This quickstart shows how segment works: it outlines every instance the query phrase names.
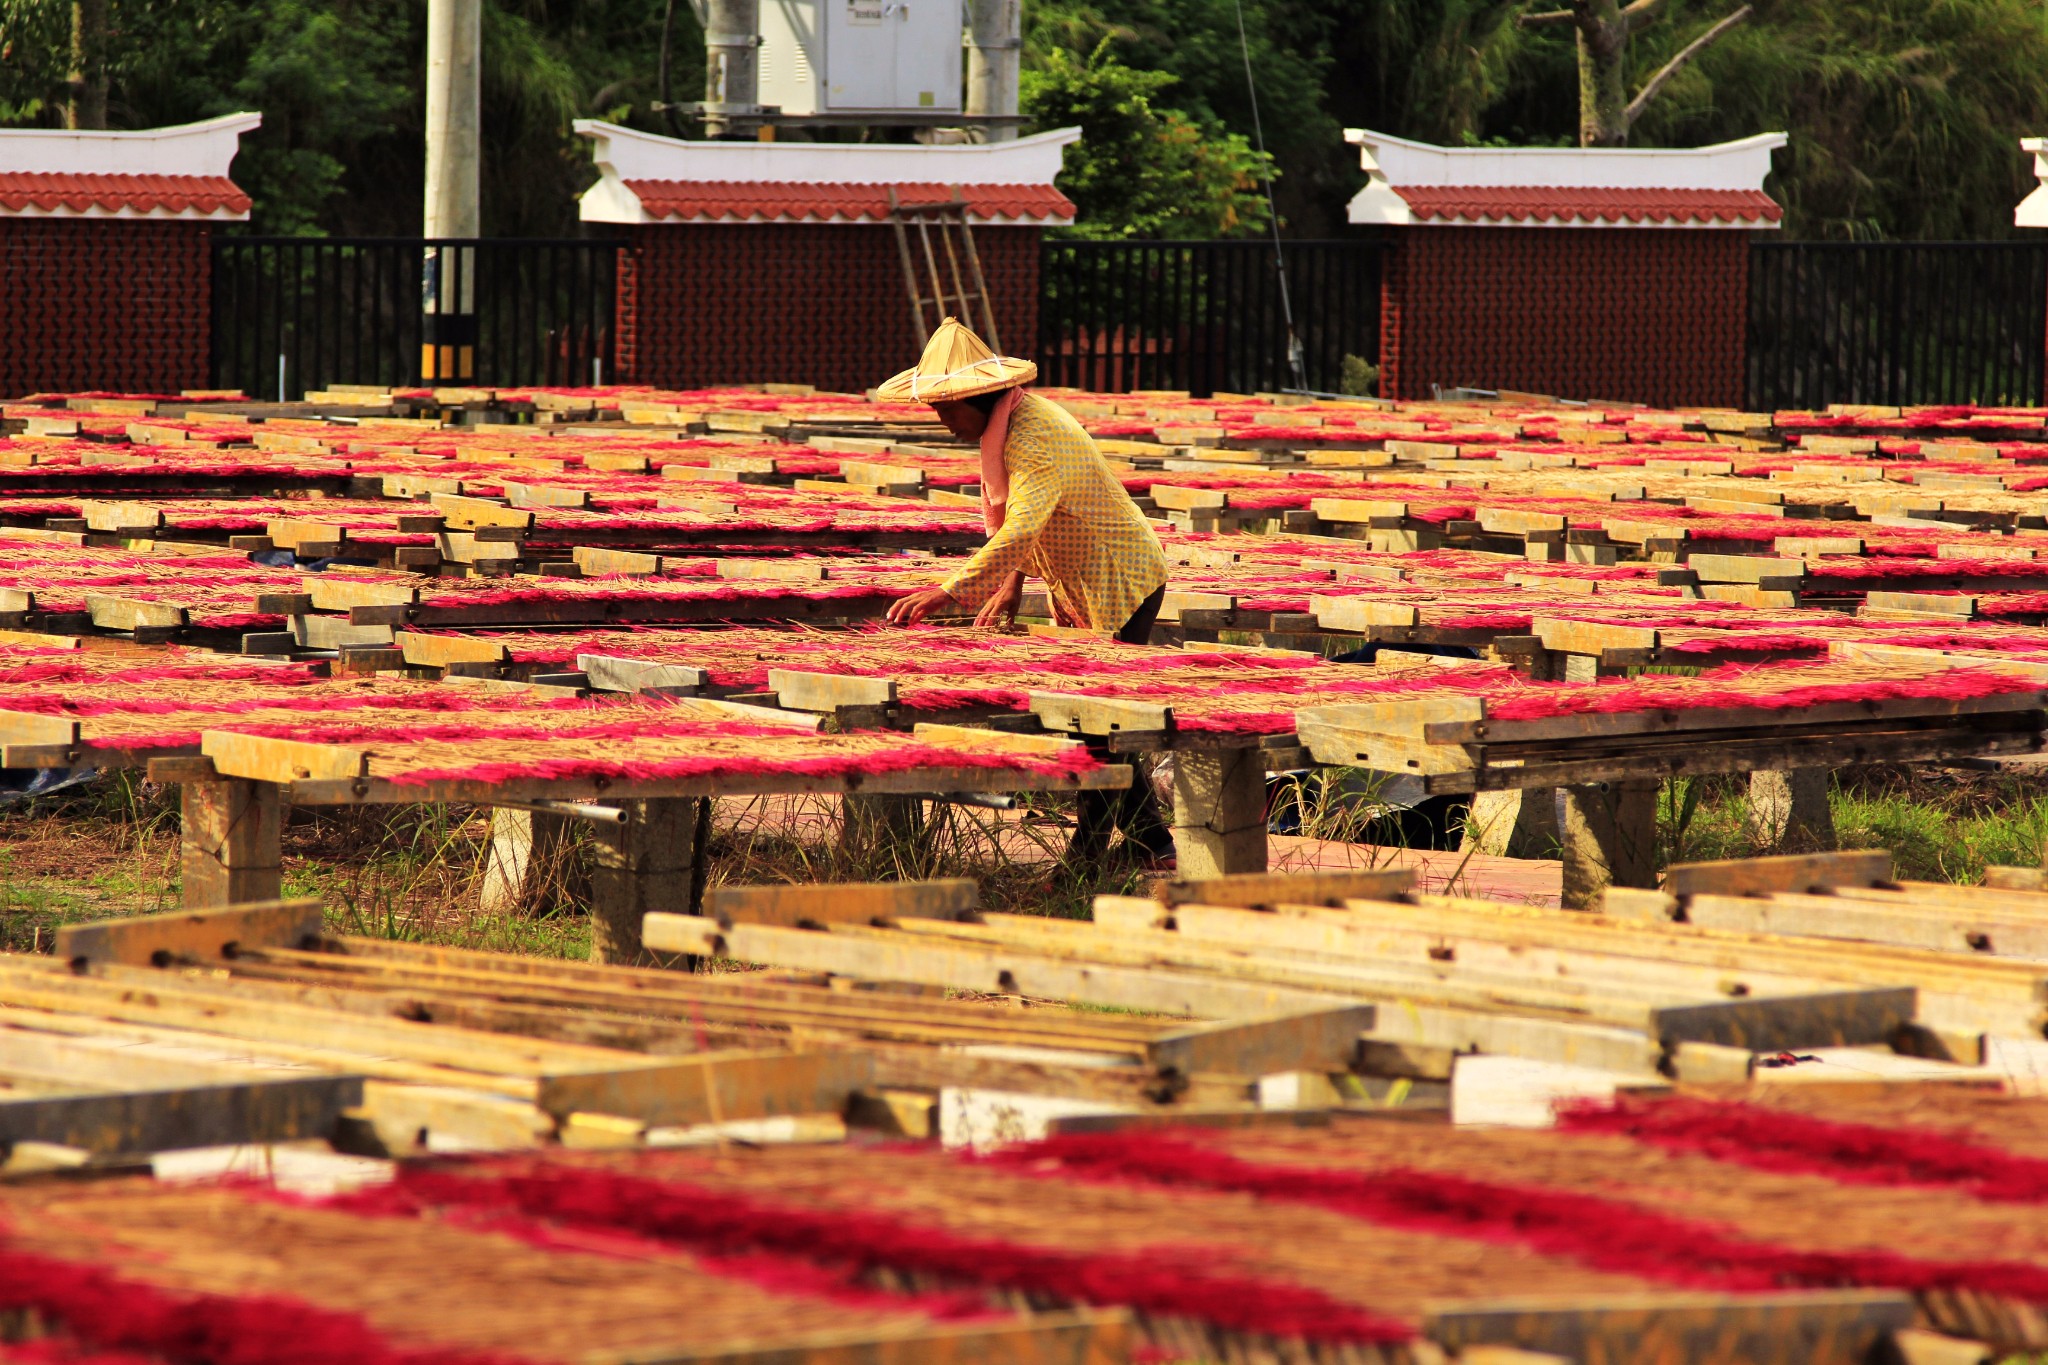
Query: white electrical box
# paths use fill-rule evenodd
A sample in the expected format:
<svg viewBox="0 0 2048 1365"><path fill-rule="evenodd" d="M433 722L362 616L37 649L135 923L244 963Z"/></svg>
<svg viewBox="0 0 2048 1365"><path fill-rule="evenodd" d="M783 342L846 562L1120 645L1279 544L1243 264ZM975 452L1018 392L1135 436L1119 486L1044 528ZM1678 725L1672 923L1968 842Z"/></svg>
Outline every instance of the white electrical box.
<svg viewBox="0 0 2048 1365"><path fill-rule="evenodd" d="M758 51L758 100L789 115L920 113L959 113L962 108L963 64L963 15L960 0L762 0L760 9L761 45Z"/></svg>

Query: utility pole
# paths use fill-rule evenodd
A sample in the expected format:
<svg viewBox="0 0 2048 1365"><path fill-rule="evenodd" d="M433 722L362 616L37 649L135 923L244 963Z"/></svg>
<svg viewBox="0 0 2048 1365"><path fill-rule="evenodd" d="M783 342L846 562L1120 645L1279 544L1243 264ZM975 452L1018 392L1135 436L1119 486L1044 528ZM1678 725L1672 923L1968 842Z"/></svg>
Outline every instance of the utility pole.
<svg viewBox="0 0 2048 1365"><path fill-rule="evenodd" d="M703 108L707 138L721 138L740 131L740 121L760 112L758 101L759 0L708 0L705 10L706 82Z"/></svg>
<svg viewBox="0 0 2048 1365"><path fill-rule="evenodd" d="M969 45L965 113L970 122L977 117L1013 117L1018 113L1021 58L1021 0L967 0ZM1001 141L1015 139L1019 133L1014 122L985 125L987 141Z"/></svg>
<svg viewBox="0 0 2048 1365"><path fill-rule="evenodd" d="M424 237L431 239L474 239L480 235L480 120L482 0L428 0ZM475 378L475 249L469 245L428 246L424 259L421 379L427 381L469 382Z"/></svg>

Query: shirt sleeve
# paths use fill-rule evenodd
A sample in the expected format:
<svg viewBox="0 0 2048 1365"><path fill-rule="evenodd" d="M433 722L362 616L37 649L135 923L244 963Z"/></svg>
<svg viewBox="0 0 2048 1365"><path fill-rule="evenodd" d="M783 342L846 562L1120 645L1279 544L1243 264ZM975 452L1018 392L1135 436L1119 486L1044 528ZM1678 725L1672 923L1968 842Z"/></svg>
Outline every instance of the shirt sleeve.
<svg viewBox="0 0 2048 1365"><path fill-rule="evenodd" d="M956 600L967 605L978 605L994 594L1005 574L1027 566L1041 534L1059 504L1059 479L1054 460L1034 442L1017 441L1004 452L1012 458L1010 494L1002 527L959 569L939 585Z"/></svg>

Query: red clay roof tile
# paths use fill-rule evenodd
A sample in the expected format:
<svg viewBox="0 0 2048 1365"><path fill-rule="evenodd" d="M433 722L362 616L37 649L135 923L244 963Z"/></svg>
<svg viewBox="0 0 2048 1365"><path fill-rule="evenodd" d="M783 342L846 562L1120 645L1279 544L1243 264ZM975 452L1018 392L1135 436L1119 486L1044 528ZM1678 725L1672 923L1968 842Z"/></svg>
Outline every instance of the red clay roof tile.
<svg viewBox="0 0 2048 1365"><path fill-rule="evenodd" d="M127 210L143 214L151 211L247 214L251 206L250 198L226 177L29 172L0 172L0 209L15 214L32 207L48 214L66 210L82 214L97 209L108 212Z"/></svg>
<svg viewBox="0 0 2048 1365"><path fill-rule="evenodd" d="M1576 188L1568 187L1478 187L1396 186L1396 191L1418 219L1425 222L1512 223L1559 220L1616 223L1774 223L1782 219L1782 208L1761 191L1737 190Z"/></svg>
<svg viewBox="0 0 2048 1365"><path fill-rule="evenodd" d="M681 219L797 221L845 219L884 221L888 217L890 185L812 182L720 182L631 180L624 181L652 217ZM1053 186L1030 184L968 184L958 188L976 218L1020 218L1040 221L1072 219L1076 207ZM954 186L904 183L893 186L901 203L925 204L952 200Z"/></svg>

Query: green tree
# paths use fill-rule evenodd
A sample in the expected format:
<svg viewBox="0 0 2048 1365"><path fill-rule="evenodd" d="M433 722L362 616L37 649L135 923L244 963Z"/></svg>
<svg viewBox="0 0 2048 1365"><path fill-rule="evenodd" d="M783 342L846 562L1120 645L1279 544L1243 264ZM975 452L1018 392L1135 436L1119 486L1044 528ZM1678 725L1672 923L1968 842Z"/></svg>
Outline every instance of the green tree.
<svg viewBox="0 0 2048 1365"><path fill-rule="evenodd" d="M1812 237L1929 239L2013 237L2012 208L2036 183L2018 137L2048 130L2048 15L2036 0L1768 0L1757 16L1676 77L1641 123L1644 144L1694 145L1767 130L1786 130L1791 142L1776 158L1775 189L1787 208L1787 232Z"/></svg>
<svg viewBox="0 0 2048 1365"><path fill-rule="evenodd" d="M1261 179L1270 164L1239 134L1206 129L1176 109L1155 107L1153 99L1177 80L1165 72L1140 70L1121 64L1109 50L1113 39L1103 38L1089 58L1080 62L1059 48L1046 52L1036 68L1023 73L1021 109L1033 129L1081 126L1083 141L1070 150L1059 183L1080 211L1070 235L1094 238L1213 238L1263 230L1268 220Z"/></svg>
<svg viewBox="0 0 2048 1365"><path fill-rule="evenodd" d="M1106 11L1091 0L1025 0L1025 55L1026 70L1043 69L1055 51L1085 65L1105 38L1115 39L1115 56L1127 67L1174 76L1169 98L1153 102L1178 111L1204 133L1250 135L1254 125L1235 0L1120 0ZM1337 9L1319 0L1243 0L1244 29L1267 148L1280 171L1274 187L1283 225L1295 233L1324 234L1341 221L1341 206L1358 184L1355 156L1342 143L1342 125L1329 113L1330 42L1344 22Z"/></svg>
<svg viewBox="0 0 2048 1365"><path fill-rule="evenodd" d="M411 234L419 232L423 153L424 6L416 0L95 0L91 13L104 16L88 66L104 83L107 125L120 128L172 125L250 108L264 114L264 127L244 139L233 173L255 202L250 231L273 233ZM484 223L492 235L570 235L576 231L575 196L596 177L571 121L587 115L654 129L655 57L666 0L492 0L485 9ZM75 102L72 0L0 0L0 125L55 126ZM676 18L676 89L689 93L701 83L701 33L685 4Z"/></svg>

